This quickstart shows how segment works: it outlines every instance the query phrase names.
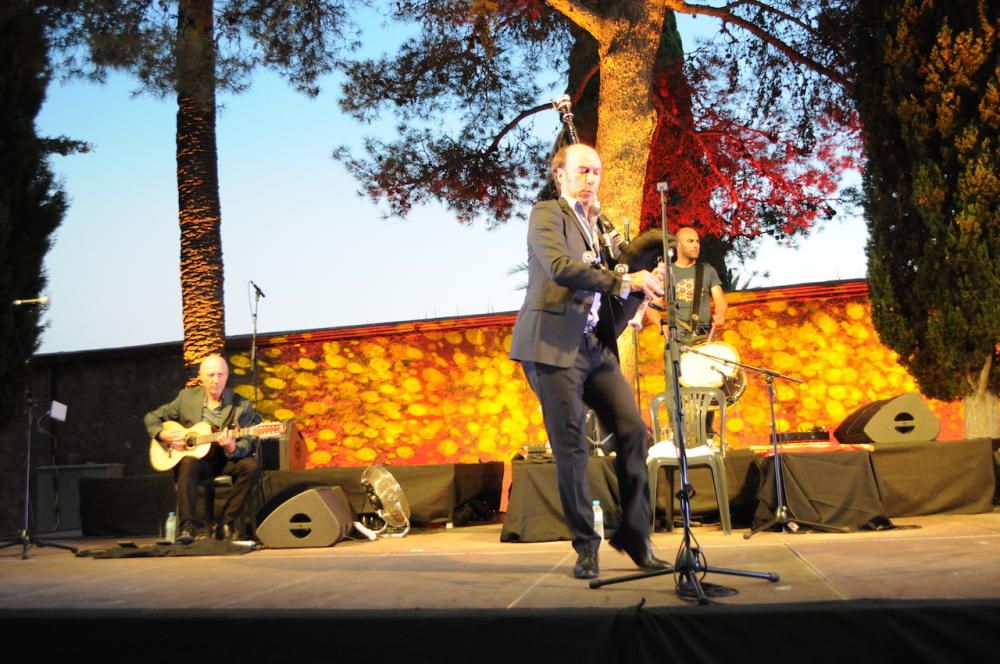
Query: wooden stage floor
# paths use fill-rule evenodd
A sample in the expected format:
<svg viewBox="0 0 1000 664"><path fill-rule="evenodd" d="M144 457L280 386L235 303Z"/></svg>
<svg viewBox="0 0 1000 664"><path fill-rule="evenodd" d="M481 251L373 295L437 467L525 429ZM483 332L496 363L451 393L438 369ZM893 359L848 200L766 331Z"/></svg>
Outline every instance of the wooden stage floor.
<svg viewBox="0 0 1000 664"><path fill-rule="evenodd" d="M668 574L594 589L570 576L575 557L568 542L500 543L500 524L445 529L415 530L403 538L340 542L329 548L255 550L245 555L103 559L76 556L61 549L33 546L26 561L19 545L0 550L0 611L50 609L86 612L98 609L193 609L210 611L328 609L391 610L410 609L485 609L516 612L521 609L628 607L644 602L649 607L673 607L691 604L677 596L674 578ZM959 600L1000 598L1000 509L987 514L943 515L892 519L899 529L845 534L759 532L747 541L744 528L727 537L715 526L699 526L691 529L711 567L780 574L779 582L715 573L706 575L705 582L738 590L737 594L712 601L718 604L743 606L860 600ZM636 572L630 560L604 547L600 557L602 580ZM682 538L679 530L654 534L657 555L672 562ZM117 540L67 539L57 540L84 550L114 546ZM137 545L152 544L152 540L135 539Z"/></svg>

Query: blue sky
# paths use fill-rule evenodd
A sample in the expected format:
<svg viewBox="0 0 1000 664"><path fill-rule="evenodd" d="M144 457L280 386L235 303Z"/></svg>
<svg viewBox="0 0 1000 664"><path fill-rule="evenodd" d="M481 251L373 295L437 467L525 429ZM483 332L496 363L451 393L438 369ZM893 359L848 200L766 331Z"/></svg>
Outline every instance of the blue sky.
<svg viewBox="0 0 1000 664"><path fill-rule="evenodd" d="M249 93L221 98L218 137L227 335L249 334L252 329L250 280L267 295L259 301L257 328L260 334L276 332L515 310L521 305L520 276L508 277L508 270L525 259L525 222L515 221L489 232L483 224L461 226L447 210L433 205L414 210L406 220L383 219L378 205L357 196L358 185L329 154L340 144L356 145L371 129L342 116L337 106L339 87L331 77L317 99L296 93L274 74L259 72ZM39 352L48 353L176 341L182 338L174 138L175 106L173 100L131 95L137 84L126 76L114 76L104 85L77 82L52 85L36 126L42 135L63 135L94 144L92 153L53 158L52 166L69 196L70 207L45 263L51 301L42 320L47 324ZM834 219L794 249L764 241L757 257L741 271L770 271L770 279L755 279L753 287L863 277L865 229L861 218ZM536 131L554 136L559 117L540 117ZM679 21L686 46L692 38L691 20ZM555 87L543 103L563 92Z"/></svg>

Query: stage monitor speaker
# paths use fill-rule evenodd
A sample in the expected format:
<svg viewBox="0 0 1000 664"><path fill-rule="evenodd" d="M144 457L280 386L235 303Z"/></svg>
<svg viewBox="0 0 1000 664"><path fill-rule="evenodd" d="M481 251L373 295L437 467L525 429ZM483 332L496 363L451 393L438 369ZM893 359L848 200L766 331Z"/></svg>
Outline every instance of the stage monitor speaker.
<svg viewBox="0 0 1000 664"><path fill-rule="evenodd" d="M862 407L850 414L834 431L834 436L841 444L856 444L935 440L940 430L940 422L917 392L908 392L891 398L873 402Z"/></svg>
<svg viewBox="0 0 1000 664"><path fill-rule="evenodd" d="M278 494L258 510L256 534L261 543L271 548L294 548L331 546L348 535L353 525L353 516L350 504L344 491L340 486L311 487L307 485L296 485Z"/></svg>
<svg viewBox="0 0 1000 664"><path fill-rule="evenodd" d="M292 470L305 469L308 455L308 450L306 442L292 420L287 420L284 433L278 438L260 439L260 457L263 470Z"/></svg>

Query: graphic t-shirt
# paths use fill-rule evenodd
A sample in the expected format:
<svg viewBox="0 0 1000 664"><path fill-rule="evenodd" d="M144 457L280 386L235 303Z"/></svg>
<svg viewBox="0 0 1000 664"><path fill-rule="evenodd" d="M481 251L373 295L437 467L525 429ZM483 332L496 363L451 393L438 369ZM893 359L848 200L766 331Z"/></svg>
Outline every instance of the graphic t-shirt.
<svg viewBox="0 0 1000 664"><path fill-rule="evenodd" d="M681 268L673 264L673 272L676 285L679 319L688 324L691 322L692 307L694 302L695 274L696 265ZM711 265L703 264L702 293L699 305L699 325L710 326L711 322L711 298L710 291L716 285L721 286L721 281L715 269Z"/></svg>

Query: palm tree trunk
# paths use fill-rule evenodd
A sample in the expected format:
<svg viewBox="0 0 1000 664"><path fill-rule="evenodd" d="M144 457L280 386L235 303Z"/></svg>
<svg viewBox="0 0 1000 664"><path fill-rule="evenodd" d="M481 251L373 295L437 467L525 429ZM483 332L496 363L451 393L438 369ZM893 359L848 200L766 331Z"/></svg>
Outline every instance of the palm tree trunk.
<svg viewBox="0 0 1000 664"><path fill-rule="evenodd" d="M180 267L184 332L183 356L186 367L193 368L205 355L223 350L225 343L223 268L220 226L221 220L217 165L215 79L216 55L213 38L213 0L183 0L179 3L176 59L177 65L177 131L176 135L179 220L181 235Z"/></svg>

